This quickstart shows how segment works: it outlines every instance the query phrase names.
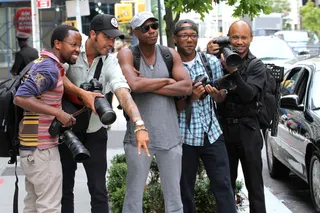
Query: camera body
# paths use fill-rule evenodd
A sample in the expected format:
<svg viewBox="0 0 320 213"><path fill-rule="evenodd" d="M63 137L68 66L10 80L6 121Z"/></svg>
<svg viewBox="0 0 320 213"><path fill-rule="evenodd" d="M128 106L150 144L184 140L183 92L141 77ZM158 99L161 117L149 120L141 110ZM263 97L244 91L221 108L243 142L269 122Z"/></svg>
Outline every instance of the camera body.
<svg viewBox="0 0 320 213"><path fill-rule="evenodd" d="M104 98L100 97L96 97L95 101L94 102L95 109L99 117L101 122L105 125L109 125L113 123L116 119L116 115L108 101ZM83 90L94 92L103 94L102 93L103 88L102 84L96 79L94 78L89 82L85 82L80 85L80 88L85 89Z"/></svg>
<svg viewBox="0 0 320 213"><path fill-rule="evenodd" d="M83 162L86 160L91 158L90 153L84 146L77 137L72 131L73 130L69 127L62 127L62 123L55 118L52 122L50 126L48 131L51 136L54 137L59 135L59 139L64 143L65 143L71 152L73 156L73 159L77 162Z"/></svg>
<svg viewBox="0 0 320 213"><path fill-rule="evenodd" d="M214 80L213 85L213 87L217 88L219 90L224 89L228 90L236 88L237 86L234 80L233 80L231 75L229 74L227 74L219 78Z"/></svg>
<svg viewBox="0 0 320 213"><path fill-rule="evenodd" d="M242 64L242 60L240 55L233 49L230 43L229 37L227 36L221 36L216 38L214 43L219 45L220 49L221 47L220 54L222 53L224 56L225 63L228 67L232 68L236 68L240 66Z"/></svg>
<svg viewBox="0 0 320 213"><path fill-rule="evenodd" d="M212 86L214 85L209 81L208 82L208 78L204 75L202 74L197 76L196 77L193 84L194 85L199 82L201 82L202 86L204 87L209 84ZM206 91L200 98L200 100L204 99L208 94Z"/></svg>

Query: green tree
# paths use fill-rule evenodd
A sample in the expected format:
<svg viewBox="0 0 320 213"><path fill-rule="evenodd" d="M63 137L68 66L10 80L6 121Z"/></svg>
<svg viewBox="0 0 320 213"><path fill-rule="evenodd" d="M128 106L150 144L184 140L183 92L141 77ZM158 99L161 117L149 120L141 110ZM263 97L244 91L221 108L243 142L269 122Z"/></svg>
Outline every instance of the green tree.
<svg viewBox="0 0 320 213"><path fill-rule="evenodd" d="M316 7L315 4L315 3L310 0L309 0L306 5L301 7L300 10L300 11L302 18L302 25L304 29L311 30L317 32L318 35L320 35L320 8Z"/></svg>
<svg viewBox="0 0 320 213"><path fill-rule="evenodd" d="M164 0L165 4L165 13L164 18L166 25L167 44L171 47L175 47L173 42L172 37L175 25L179 19L181 13L186 12L194 11L200 14L202 20L209 11L213 9L212 2L218 3L221 1L225 1L227 5L232 6L236 6L233 15L235 17L242 17L246 15L252 18L260 14L260 13L269 14L271 10L267 0L197 0Z"/></svg>
<svg viewBox="0 0 320 213"><path fill-rule="evenodd" d="M289 18L289 13L291 10L290 4L288 0L267 0L271 8L271 12L277 13L281 13L283 18L283 29L287 30L291 29L291 23L289 22L293 21Z"/></svg>
<svg viewBox="0 0 320 213"><path fill-rule="evenodd" d="M291 11L290 4L288 0L267 0L269 5L270 5L271 9L271 12L278 13L282 13L284 14Z"/></svg>

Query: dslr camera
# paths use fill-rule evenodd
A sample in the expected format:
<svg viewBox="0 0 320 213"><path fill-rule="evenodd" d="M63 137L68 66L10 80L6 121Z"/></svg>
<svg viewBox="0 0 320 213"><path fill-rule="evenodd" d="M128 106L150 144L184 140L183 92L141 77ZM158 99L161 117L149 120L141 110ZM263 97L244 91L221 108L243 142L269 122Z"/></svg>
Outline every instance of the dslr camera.
<svg viewBox="0 0 320 213"><path fill-rule="evenodd" d="M228 90L236 88L236 86L237 86L235 82L230 74L227 74L219 78L214 80L213 83L213 87L217 88L219 90L224 89Z"/></svg>
<svg viewBox="0 0 320 213"><path fill-rule="evenodd" d="M51 136L54 137L58 135L60 135L59 137L62 142L65 143L71 152L73 156L73 159L77 162L83 162L86 160L91 158L90 153L84 146L73 132L72 133L71 127L62 127L62 124L56 117L52 122L50 126L48 131Z"/></svg>
<svg viewBox="0 0 320 213"><path fill-rule="evenodd" d="M212 86L214 85L208 80L208 78L204 75L203 74L201 75L196 76L196 77L193 84L194 85L199 82L201 82L203 87L204 87L209 84ZM208 94L206 91L200 98L200 100L204 99Z"/></svg>
<svg viewBox="0 0 320 213"><path fill-rule="evenodd" d="M116 119L116 115L109 103L105 98L101 97L96 97L94 104L95 109L99 117L101 122L105 125L109 125L113 123ZM93 78L90 82L86 82L81 84L80 87L81 88L87 91L89 91L99 93L103 94L102 93L103 86L102 85L97 79Z"/></svg>
<svg viewBox="0 0 320 213"><path fill-rule="evenodd" d="M231 68L235 68L239 67L242 63L242 61L241 57L237 52L236 54L236 50L234 50L230 44L230 41L228 36L219 36L221 37L217 37L214 43L219 45L220 49L220 51L219 56L222 52L223 53L225 62L226 65Z"/></svg>

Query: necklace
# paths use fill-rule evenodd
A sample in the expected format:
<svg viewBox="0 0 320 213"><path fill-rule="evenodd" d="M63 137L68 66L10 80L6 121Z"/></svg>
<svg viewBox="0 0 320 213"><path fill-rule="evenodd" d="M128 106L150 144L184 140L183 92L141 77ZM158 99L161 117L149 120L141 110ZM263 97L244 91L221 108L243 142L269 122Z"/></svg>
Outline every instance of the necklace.
<svg viewBox="0 0 320 213"><path fill-rule="evenodd" d="M151 71L154 71L154 67L155 69L154 65L156 64L156 48L154 52L155 56L155 60L153 64L152 63L150 64L147 62L147 58L146 58L141 50L140 51L140 52L143 57L143 59L146 65L149 67Z"/></svg>

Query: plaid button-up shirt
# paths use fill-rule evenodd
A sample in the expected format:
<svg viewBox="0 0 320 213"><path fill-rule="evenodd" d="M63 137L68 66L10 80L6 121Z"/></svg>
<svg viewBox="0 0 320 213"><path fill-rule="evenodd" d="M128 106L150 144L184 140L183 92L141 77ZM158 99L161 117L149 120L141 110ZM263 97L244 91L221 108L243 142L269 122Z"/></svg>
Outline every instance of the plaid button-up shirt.
<svg viewBox="0 0 320 213"><path fill-rule="evenodd" d="M185 109L180 112L178 116L179 118L180 131L184 137L184 143L193 146L204 146L204 136L207 132L210 143L214 143L217 139L222 133L220 126L214 111L214 102L208 94L203 100L197 100L192 102L191 119L189 128L186 121L186 111ZM201 75L205 75L209 78L198 53L197 53L193 64L191 68L186 64L184 64L189 73L192 80L194 80L197 76ZM205 54L210 65L212 72L213 80L218 78L223 75L220 62L215 56L209 54ZM211 125L211 128L208 126Z"/></svg>

